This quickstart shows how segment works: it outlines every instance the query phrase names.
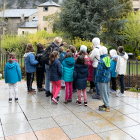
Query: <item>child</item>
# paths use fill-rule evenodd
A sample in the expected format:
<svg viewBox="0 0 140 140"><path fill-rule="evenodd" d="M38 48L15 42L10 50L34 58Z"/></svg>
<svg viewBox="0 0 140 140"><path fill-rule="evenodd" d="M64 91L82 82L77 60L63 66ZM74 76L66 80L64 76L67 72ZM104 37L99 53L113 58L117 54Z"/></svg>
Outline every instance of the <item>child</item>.
<svg viewBox="0 0 140 140"><path fill-rule="evenodd" d="M34 51L33 45L29 43L28 43L26 48L26 52L23 57L25 58L25 66L27 77L27 86L28 94L33 94L35 92L33 88L32 90L32 83L34 79L34 73L36 70L36 65L39 63L36 59L35 61L35 57L33 53Z"/></svg>
<svg viewBox="0 0 140 140"><path fill-rule="evenodd" d="M75 59L73 58L73 54L70 52L68 52L65 56L61 66L62 66L63 75L62 78L65 82L66 88L66 94L64 103L67 104L67 103L72 101L72 92L73 88L72 90L73 78L73 72L75 63Z"/></svg>
<svg viewBox="0 0 140 140"><path fill-rule="evenodd" d="M63 61L66 54L66 50L65 52L63 47L59 47L59 51L60 55L59 56L59 60L61 63L62 65L62 61ZM61 88L64 89L65 87L65 81L63 80L61 80Z"/></svg>
<svg viewBox="0 0 140 140"><path fill-rule="evenodd" d="M110 93L117 93L116 88L116 79L117 73L115 72L116 68L116 65L118 57L116 50L112 49L111 51L110 49L111 63L111 79L112 85L112 89L110 89Z"/></svg>
<svg viewBox="0 0 140 140"><path fill-rule="evenodd" d="M128 54L127 56L126 52L124 52L124 50L123 46L119 46L118 49L119 56L118 59L116 66L116 71L118 74L120 80L121 90L120 92L115 95L118 97L124 97L125 96L124 91L125 85L124 80L124 76L126 72L127 62L128 58Z"/></svg>
<svg viewBox="0 0 140 140"><path fill-rule="evenodd" d="M6 65L5 68L5 83L8 83L9 87L9 103L13 102L12 101L12 91L14 87L15 97L15 102L18 102L18 89L17 85L18 87L17 82L20 81L21 81L21 73L19 65L16 59L15 59L16 57L14 53L10 53L9 56L9 60Z"/></svg>
<svg viewBox="0 0 140 140"><path fill-rule="evenodd" d="M104 105L100 106L99 107L99 111L104 111L108 112L110 111L109 106L109 92L110 86L111 70L110 63L111 63L110 59L107 55L108 53L107 48L103 46L103 48L102 46L99 50L100 54L100 59L98 63L96 76L95 77L95 82L99 82L99 87L101 96L104 103Z"/></svg>
<svg viewBox="0 0 140 140"><path fill-rule="evenodd" d="M62 73L61 64L59 60L58 61L59 56L58 51L53 51L50 55L49 57L50 61L50 69L49 67L50 73L50 81L52 82L53 88L53 96L52 101L57 104L58 104L57 100L56 99L59 92L61 88L61 81Z"/></svg>
<svg viewBox="0 0 140 140"><path fill-rule="evenodd" d="M87 84L87 78L89 73L88 70L88 65L85 64L85 60L83 56L78 56L78 58L77 58L74 71L73 76L75 80L76 88L78 91L78 100L79 101L75 102L81 106L81 90L82 90L84 97L84 105L87 106L87 96L86 92Z"/></svg>

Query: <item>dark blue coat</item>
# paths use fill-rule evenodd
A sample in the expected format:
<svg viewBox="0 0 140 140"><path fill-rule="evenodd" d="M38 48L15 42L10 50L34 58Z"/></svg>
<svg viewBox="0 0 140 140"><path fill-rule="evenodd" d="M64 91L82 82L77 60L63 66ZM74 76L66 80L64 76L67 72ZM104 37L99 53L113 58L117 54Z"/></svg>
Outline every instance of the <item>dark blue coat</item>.
<svg viewBox="0 0 140 140"><path fill-rule="evenodd" d="M55 59L53 63L52 62L52 66L51 64L49 69L50 71L50 81L57 81L61 80L62 74L62 70L60 61L57 59Z"/></svg>
<svg viewBox="0 0 140 140"><path fill-rule="evenodd" d="M78 90L82 89L86 89L87 87L87 78L89 74L88 69L88 65L77 65L76 63L73 75L74 80L75 78L76 89L80 89Z"/></svg>

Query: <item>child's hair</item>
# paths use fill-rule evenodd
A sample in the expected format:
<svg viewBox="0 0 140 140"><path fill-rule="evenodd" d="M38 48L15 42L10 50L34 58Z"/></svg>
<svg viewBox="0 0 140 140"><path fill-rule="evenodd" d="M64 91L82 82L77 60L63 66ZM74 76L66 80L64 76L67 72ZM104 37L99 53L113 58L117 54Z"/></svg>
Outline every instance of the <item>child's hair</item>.
<svg viewBox="0 0 140 140"><path fill-rule="evenodd" d="M69 48L70 52L72 52L75 56L76 50L76 48L72 45L70 45Z"/></svg>
<svg viewBox="0 0 140 140"><path fill-rule="evenodd" d="M40 43L39 43L36 45L38 50L40 47L40 49L44 49L44 46Z"/></svg>
<svg viewBox="0 0 140 140"><path fill-rule="evenodd" d="M58 55L58 52L57 51L53 51L50 55L49 57L50 61L50 65L52 65L52 64Z"/></svg>
<svg viewBox="0 0 140 140"><path fill-rule="evenodd" d="M59 47L59 51L60 53L64 51L64 48L63 47Z"/></svg>
<svg viewBox="0 0 140 140"><path fill-rule="evenodd" d="M76 61L76 64L83 65L85 65L85 60L83 56L81 55L79 55Z"/></svg>
<svg viewBox="0 0 140 140"><path fill-rule="evenodd" d="M26 53L29 52L34 52L34 49L32 44L30 43L28 43L26 47Z"/></svg>
<svg viewBox="0 0 140 140"><path fill-rule="evenodd" d="M79 55L83 55L81 56L85 57L86 53L84 50L80 50Z"/></svg>
<svg viewBox="0 0 140 140"><path fill-rule="evenodd" d="M72 53L70 52L68 52L68 54L67 52L64 58L64 59L70 57L74 57Z"/></svg>
<svg viewBox="0 0 140 140"><path fill-rule="evenodd" d="M124 53L124 47L123 46L119 46L118 49L119 54L120 53Z"/></svg>
<svg viewBox="0 0 140 140"><path fill-rule="evenodd" d="M17 58L16 57L15 53L10 53L9 56L9 62L12 63L13 63L13 59Z"/></svg>

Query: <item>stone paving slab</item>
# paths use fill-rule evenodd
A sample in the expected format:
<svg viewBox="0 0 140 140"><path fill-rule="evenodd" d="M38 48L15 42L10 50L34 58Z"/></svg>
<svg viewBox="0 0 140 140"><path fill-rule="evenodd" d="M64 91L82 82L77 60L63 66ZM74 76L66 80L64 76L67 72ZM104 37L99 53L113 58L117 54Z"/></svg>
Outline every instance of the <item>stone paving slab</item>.
<svg viewBox="0 0 140 140"><path fill-rule="evenodd" d="M98 110L99 106L104 103L100 100L96 100L92 99L92 94L87 94L88 101L88 105L86 108L84 105L80 106L76 105L77 93L74 93L72 99L72 103L64 104L63 102L65 98L65 90L60 90L60 100L58 106L52 102L50 97L45 97L45 92L36 92L36 94L27 94L26 84L23 80L22 82L18 84L19 94L19 103L15 103L13 93L13 99L12 103L8 103L8 98L9 94L8 85L0 84L0 140L47 140L102 140L131 140L135 139L139 140L140 122L140 99L133 98L129 97L118 98L113 95L110 96L110 112L102 112ZM33 87L36 88L36 84L34 82Z"/></svg>

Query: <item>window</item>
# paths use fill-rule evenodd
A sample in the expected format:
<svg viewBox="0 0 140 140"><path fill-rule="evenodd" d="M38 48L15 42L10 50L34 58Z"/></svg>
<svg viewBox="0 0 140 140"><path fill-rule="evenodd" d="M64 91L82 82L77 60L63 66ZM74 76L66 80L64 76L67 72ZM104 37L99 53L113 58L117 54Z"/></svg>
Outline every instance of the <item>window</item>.
<svg viewBox="0 0 140 140"><path fill-rule="evenodd" d="M48 7L43 7L43 11L48 11Z"/></svg>
<svg viewBox="0 0 140 140"><path fill-rule="evenodd" d="M47 27L45 27L44 30L47 31Z"/></svg>
<svg viewBox="0 0 140 140"><path fill-rule="evenodd" d="M34 16L33 19L35 18Z"/></svg>
<svg viewBox="0 0 140 140"><path fill-rule="evenodd" d="M138 11L140 9L138 8L134 8L134 11Z"/></svg>
<svg viewBox="0 0 140 140"><path fill-rule="evenodd" d="M24 31L22 31L22 35L24 35Z"/></svg>

